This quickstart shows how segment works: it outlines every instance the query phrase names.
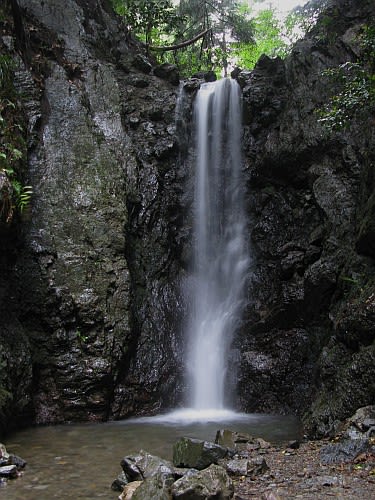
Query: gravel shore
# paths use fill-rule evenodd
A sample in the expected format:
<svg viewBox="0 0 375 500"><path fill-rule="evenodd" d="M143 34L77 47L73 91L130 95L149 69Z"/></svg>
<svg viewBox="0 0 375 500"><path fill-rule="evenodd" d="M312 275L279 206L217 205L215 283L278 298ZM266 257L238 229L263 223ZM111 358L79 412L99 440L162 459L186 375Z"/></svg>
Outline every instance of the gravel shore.
<svg viewBox="0 0 375 500"><path fill-rule="evenodd" d="M253 479L242 477L235 481L236 492L234 498L236 500L246 500L251 499L268 500L291 499L318 499L335 498L349 500L368 500L375 499L375 455L366 453L359 456L352 462L346 463L323 465L320 459L320 449L330 441L311 441L302 443L298 449L272 448L264 451L264 457L269 468L266 473Z"/></svg>

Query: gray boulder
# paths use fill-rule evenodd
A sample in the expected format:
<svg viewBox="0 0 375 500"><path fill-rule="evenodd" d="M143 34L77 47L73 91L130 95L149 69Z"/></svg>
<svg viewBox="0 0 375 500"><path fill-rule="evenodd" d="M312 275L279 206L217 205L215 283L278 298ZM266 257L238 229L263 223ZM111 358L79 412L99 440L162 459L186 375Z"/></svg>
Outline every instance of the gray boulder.
<svg viewBox="0 0 375 500"><path fill-rule="evenodd" d="M219 460L229 456L229 451L227 448L214 443L190 438L184 437L175 443L173 450L173 462L176 467L189 467L201 470L212 464L217 464Z"/></svg>
<svg viewBox="0 0 375 500"><path fill-rule="evenodd" d="M144 73L148 74L152 71L152 66L150 62L145 56L141 54L137 54L134 58L132 63L134 67L138 69Z"/></svg>
<svg viewBox="0 0 375 500"><path fill-rule="evenodd" d="M226 462L225 467L229 475L234 476L247 476L253 479L267 471L269 468L264 458L262 457L257 457L250 459L233 459Z"/></svg>
<svg viewBox="0 0 375 500"><path fill-rule="evenodd" d="M118 475L118 476L113 482L111 486L111 489L114 491L118 491L122 492L127 484L129 484L127 477L123 471Z"/></svg>
<svg viewBox="0 0 375 500"><path fill-rule="evenodd" d="M130 455L123 458L121 462L121 465L128 481L142 480L154 476L159 473L163 474L174 479L178 477L172 464L172 463L159 457L150 454L142 450L138 454Z"/></svg>
<svg viewBox="0 0 375 500"><path fill-rule="evenodd" d="M346 431L349 436L353 438L357 437L361 438L364 434L371 435L371 431L375 428L375 405L372 405L360 408L359 408L353 416L348 419L346 423L347 431Z"/></svg>
<svg viewBox="0 0 375 500"><path fill-rule="evenodd" d="M217 431L215 439L215 443L220 445L223 447L228 448L237 452L248 450L249 451L261 449L267 449L271 447L271 444L261 438L256 438L246 433L241 433L233 431L226 429L222 429Z"/></svg>
<svg viewBox="0 0 375 500"><path fill-rule="evenodd" d="M171 490L174 500L226 500L232 498L234 493L234 487L232 482L225 470L220 466L213 464L201 471L189 472L184 476L173 484Z"/></svg>
<svg viewBox="0 0 375 500"><path fill-rule="evenodd" d="M340 463L347 463L352 461L361 454L370 451L371 447L370 443L368 439L345 439L338 443L330 444L321 448L320 453L320 459L321 463L325 464Z"/></svg>
<svg viewBox="0 0 375 500"><path fill-rule="evenodd" d="M175 480L169 475L161 472L155 475L144 480L140 485L133 493L132 500L172 500L171 490L170 488Z"/></svg>
<svg viewBox="0 0 375 500"><path fill-rule="evenodd" d="M15 478L18 476L17 467L14 465L7 465L9 466L4 466L0 467L0 477L11 478Z"/></svg>
<svg viewBox="0 0 375 500"><path fill-rule="evenodd" d="M174 65L169 63L164 63L154 68L154 75L162 79L167 81L173 85L177 86L179 84L180 80L179 74L177 66Z"/></svg>

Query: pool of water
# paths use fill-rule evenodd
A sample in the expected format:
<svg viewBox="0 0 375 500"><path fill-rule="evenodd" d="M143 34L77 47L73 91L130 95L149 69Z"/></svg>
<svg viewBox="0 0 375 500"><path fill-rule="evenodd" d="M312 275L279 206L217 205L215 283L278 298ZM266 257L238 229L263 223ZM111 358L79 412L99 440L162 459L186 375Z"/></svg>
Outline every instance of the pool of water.
<svg viewBox="0 0 375 500"><path fill-rule="evenodd" d="M150 417L98 424L84 424L64 425L30 428L11 435L5 440L8 451L24 458L28 463L21 478L8 482L7 486L0 488L0 499L12 500L83 499L105 498L109 500L118 498L118 494L110 489L111 483L121 471L120 460L126 455L142 449L167 459L171 459L173 443L182 436L193 437L213 441L217 430L226 428L247 433L277 443L286 441L300 437L300 427L297 418L255 414L236 414L229 412L218 414L207 414L202 422L202 415L183 411L157 417Z"/></svg>

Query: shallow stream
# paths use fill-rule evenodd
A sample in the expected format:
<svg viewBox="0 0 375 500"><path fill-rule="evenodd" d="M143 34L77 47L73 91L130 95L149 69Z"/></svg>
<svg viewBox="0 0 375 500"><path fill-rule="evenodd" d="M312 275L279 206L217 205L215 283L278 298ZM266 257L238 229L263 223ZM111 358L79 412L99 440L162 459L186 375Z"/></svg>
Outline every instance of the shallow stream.
<svg viewBox="0 0 375 500"><path fill-rule="evenodd" d="M0 498L6 500L15 500L84 499L88 500L94 498L117 499L119 494L111 490L111 483L121 471L120 460L126 455L142 449L167 459L171 459L173 443L182 436L187 436L214 441L217 430L225 428L248 433L257 437L261 437L274 443L284 442L299 437L300 429L297 418L254 414L225 414L213 421L203 423L195 420L193 416L181 419L178 413L167 417L134 419L100 424L76 424L30 428L11 435L5 440L8 451L20 456L28 462L24 474L19 479L8 482L7 486L0 488Z"/></svg>

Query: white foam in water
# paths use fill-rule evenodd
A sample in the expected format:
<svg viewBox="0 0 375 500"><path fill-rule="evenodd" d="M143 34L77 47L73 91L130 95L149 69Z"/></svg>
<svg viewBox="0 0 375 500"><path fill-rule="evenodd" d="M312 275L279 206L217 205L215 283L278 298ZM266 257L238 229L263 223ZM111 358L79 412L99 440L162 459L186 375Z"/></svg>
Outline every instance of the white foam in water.
<svg viewBox="0 0 375 500"><path fill-rule="evenodd" d="M242 421L248 421L254 418L259 418L259 416L251 415L243 413L238 413L228 409L218 409L214 408L210 409L198 410L194 408L182 408L165 414L147 417L139 417L132 419L127 419L126 423L156 423L175 424L188 425L192 423L205 423L210 422L214 423Z"/></svg>

